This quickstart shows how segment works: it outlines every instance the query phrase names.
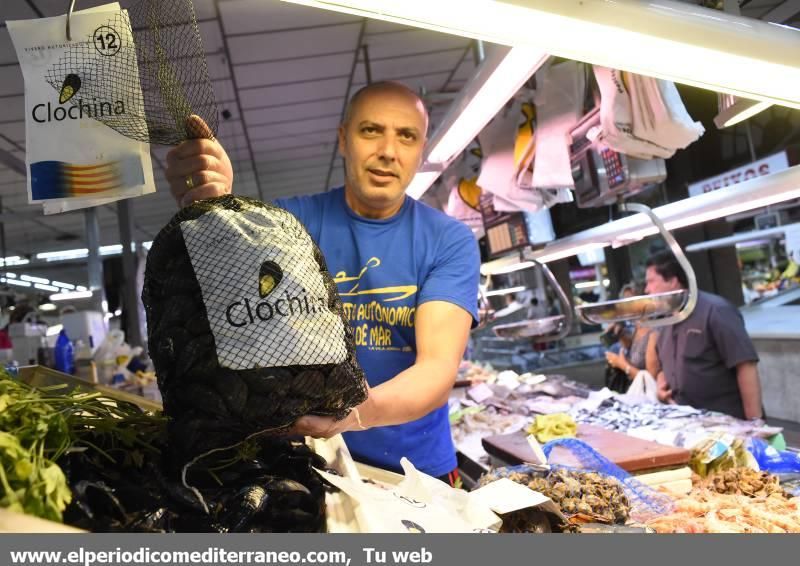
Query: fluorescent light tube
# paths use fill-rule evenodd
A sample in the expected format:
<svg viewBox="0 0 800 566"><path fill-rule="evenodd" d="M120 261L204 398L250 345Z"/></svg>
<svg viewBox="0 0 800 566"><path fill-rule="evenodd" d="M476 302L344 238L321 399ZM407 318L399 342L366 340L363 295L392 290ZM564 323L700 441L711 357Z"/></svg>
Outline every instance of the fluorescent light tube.
<svg viewBox="0 0 800 566"><path fill-rule="evenodd" d="M59 288L51 285L36 283L35 285L34 283L34 288L46 291L55 292L62 291Z"/></svg>
<svg viewBox="0 0 800 566"><path fill-rule="evenodd" d="M769 102L757 101L746 99L724 94L719 94L719 112L713 120L718 129L732 126L752 117L772 106Z"/></svg>
<svg viewBox="0 0 800 566"><path fill-rule="evenodd" d="M75 249L59 251L36 253L36 259L48 261L46 262L74 259L80 259L88 256L88 250L86 247L81 249Z"/></svg>
<svg viewBox="0 0 800 566"><path fill-rule="evenodd" d="M601 285L601 284L606 287L610 284L610 279L603 279L602 282L596 280L592 281L575 283L574 285L576 289L581 289L597 287Z"/></svg>
<svg viewBox="0 0 800 566"><path fill-rule="evenodd" d="M76 288L75 285L67 283L56 281L52 281L52 284L58 287L65 288L63 289L73 290Z"/></svg>
<svg viewBox="0 0 800 566"><path fill-rule="evenodd" d="M493 296L497 296L516 293L521 292L526 290L526 287L522 286L513 287L504 289L500 289L488 291L484 293L484 296L489 297Z"/></svg>
<svg viewBox="0 0 800 566"><path fill-rule="evenodd" d="M436 180L442 172L440 171L421 171L416 173L410 184L406 189L406 194L415 199L419 199Z"/></svg>
<svg viewBox="0 0 800 566"><path fill-rule="evenodd" d="M100 255L111 255L123 252L122 251L122 244L114 244L116 245L100 246L99 251Z"/></svg>
<svg viewBox="0 0 800 566"><path fill-rule="evenodd" d="M20 281L11 279L7 279L4 281L7 285L8 284L14 285L22 287L31 287L32 284L28 282Z"/></svg>
<svg viewBox="0 0 800 566"><path fill-rule="evenodd" d="M669 231L759 208L800 197L800 164L785 170L746 181L659 207L653 210ZM659 232L644 214L639 213L559 239L538 250L527 252L525 258L543 263L571 256L590 247L618 246L628 244Z"/></svg>
<svg viewBox="0 0 800 566"><path fill-rule="evenodd" d="M4 275L7 277L11 278L15 278L18 276L14 273L9 272Z"/></svg>
<svg viewBox="0 0 800 566"><path fill-rule="evenodd" d="M57 310L58 307L55 304L51 303L44 303L40 305L39 306L39 310L47 312Z"/></svg>
<svg viewBox="0 0 800 566"><path fill-rule="evenodd" d="M72 292L66 292L54 294L50 296L50 301L57 301L78 299L91 298L93 294L91 291L76 291Z"/></svg>
<svg viewBox="0 0 800 566"><path fill-rule="evenodd" d="M756 240L761 241L768 239L778 239L783 238L787 230L796 228L800 228L800 223L794 223L781 226L760 230L756 230L740 233L725 237L698 243L691 244L685 247L685 252L692 252L731 246Z"/></svg>
<svg viewBox="0 0 800 566"><path fill-rule="evenodd" d="M553 55L781 105L800 109L800 30L672 0L633 1L629 0L435 0L287 0L292 2L516 47L531 47Z"/></svg>
<svg viewBox="0 0 800 566"><path fill-rule="evenodd" d="M25 274L21 275L20 279L31 282L36 283L49 284L51 280L47 279L38 277L23 275Z"/></svg>

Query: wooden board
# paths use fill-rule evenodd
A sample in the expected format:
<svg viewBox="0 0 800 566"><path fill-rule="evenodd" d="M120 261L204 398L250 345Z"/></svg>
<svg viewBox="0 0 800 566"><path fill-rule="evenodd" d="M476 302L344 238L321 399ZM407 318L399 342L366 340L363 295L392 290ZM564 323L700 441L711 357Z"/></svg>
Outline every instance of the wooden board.
<svg viewBox="0 0 800 566"><path fill-rule="evenodd" d="M673 466L687 465L690 458L690 451L683 448L668 446L640 439L592 425L579 425L577 438L583 441L605 457L628 472L637 472ZM525 431L519 431L513 434L489 436L483 439L482 444L487 453L513 465L532 460L533 454L527 442ZM576 467L580 467L579 462L565 449L558 447L551 452L550 463Z"/></svg>

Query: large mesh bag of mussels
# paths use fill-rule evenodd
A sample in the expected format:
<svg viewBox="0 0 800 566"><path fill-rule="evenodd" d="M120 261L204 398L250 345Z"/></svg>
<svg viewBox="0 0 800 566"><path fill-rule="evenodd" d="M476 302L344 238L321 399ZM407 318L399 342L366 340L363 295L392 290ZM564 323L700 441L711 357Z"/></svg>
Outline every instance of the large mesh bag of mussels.
<svg viewBox="0 0 800 566"><path fill-rule="evenodd" d="M307 413L343 418L351 408L367 399L365 375L356 360L354 340L339 297L320 250L297 219L286 210L252 199L230 195L196 202L180 211L156 236L148 255L142 296L147 316L149 347L170 424L171 447L183 458L237 442L259 431L279 432Z"/></svg>

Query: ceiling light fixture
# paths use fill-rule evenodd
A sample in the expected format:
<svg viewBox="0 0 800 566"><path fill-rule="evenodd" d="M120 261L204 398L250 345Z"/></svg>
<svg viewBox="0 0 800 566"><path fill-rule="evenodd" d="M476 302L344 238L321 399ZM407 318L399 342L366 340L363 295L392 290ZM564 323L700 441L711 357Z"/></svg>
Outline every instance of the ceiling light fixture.
<svg viewBox="0 0 800 566"><path fill-rule="evenodd" d="M20 281L11 279L1 278L0 282L12 285L23 287L31 287L32 284L29 282Z"/></svg>
<svg viewBox="0 0 800 566"><path fill-rule="evenodd" d="M769 108L772 104L762 101L758 101L741 98L726 94L719 94L718 99L719 113L713 120L715 125L720 129L732 126L741 122Z"/></svg>
<svg viewBox="0 0 800 566"><path fill-rule="evenodd" d="M522 286L518 286L509 288L486 291L484 294L485 297L497 296L516 293L521 292L526 290L526 287Z"/></svg>
<svg viewBox="0 0 800 566"><path fill-rule="evenodd" d="M21 280L30 282L35 283L49 284L50 280L48 279L37 277L26 275L24 274L20 276Z"/></svg>
<svg viewBox="0 0 800 566"><path fill-rule="evenodd" d="M88 248L82 248L80 249L75 249L59 251L37 253L35 256L37 260L44 260L48 262L75 259L80 259L88 257Z"/></svg>
<svg viewBox="0 0 800 566"><path fill-rule="evenodd" d="M673 0L654 0L646 2L594 0L441 0L434 2L427 0L285 0L291 2L517 47L531 47L553 55L776 104L800 108L800 30Z"/></svg>
<svg viewBox="0 0 800 566"><path fill-rule="evenodd" d="M50 301L59 301L90 298L94 295L91 291L75 291L73 292L67 292L54 294L50 296Z"/></svg>

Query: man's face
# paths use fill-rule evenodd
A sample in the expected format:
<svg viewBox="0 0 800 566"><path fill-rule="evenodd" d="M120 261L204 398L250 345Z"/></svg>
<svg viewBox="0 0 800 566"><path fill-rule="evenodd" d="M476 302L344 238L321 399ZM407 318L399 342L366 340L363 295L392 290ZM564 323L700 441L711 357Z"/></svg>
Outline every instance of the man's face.
<svg viewBox="0 0 800 566"><path fill-rule="evenodd" d="M652 294L674 291L681 289L681 284L676 276L666 280L656 271L655 267L651 266L646 269L646 275L645 279L646 285L645 293Z"/></svg>
<svg viewBox="0 0 800 566"><path fill-rule="evenodd" d="M397 211L402 203L406 188L413 178L421 162L427 126L426 114L419 101L406 92L389 90L365 93L353 107L349 121L339 128L339 152L345 160L346 190L350 203L374 215L386 211L390 215Z"/></svg>

